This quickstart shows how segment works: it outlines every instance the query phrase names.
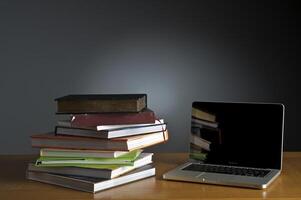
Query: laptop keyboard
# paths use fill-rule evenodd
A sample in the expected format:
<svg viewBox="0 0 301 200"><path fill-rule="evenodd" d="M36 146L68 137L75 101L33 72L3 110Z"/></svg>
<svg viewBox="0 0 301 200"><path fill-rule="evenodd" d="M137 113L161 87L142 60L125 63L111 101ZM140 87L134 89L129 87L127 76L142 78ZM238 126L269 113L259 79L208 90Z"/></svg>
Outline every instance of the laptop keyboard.
<svg viewBox="0 0 301 200"><path fill-rule="evenodd" d="M190 165L182 169L183 170L196 171L203 172L218 173L236 175L246 176L257 177L263 177L267 175L270 171L271 170L261 169L245 168L241 167L225 166L212 165L200 164L190 164Z"/></svg>

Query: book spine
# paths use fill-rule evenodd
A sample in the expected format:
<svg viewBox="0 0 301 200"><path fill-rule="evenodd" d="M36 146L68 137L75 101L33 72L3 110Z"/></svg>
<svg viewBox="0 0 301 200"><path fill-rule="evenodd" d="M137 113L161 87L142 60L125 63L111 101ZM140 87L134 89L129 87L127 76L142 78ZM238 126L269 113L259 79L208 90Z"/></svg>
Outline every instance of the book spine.
<svg viewBox="0 0 301 200"><path fill-rule="evenodd" d="M116 99L75 99L70 100L62 99L57 99L57 114L68 114L89 113L105 113L116 112L114 113L123 112L134 112L134 113L142 111L143 109L147 107L147 98L145 94L144 96L136 98L120 99L116 98Z"/></svg>
<svg viewBox="0 0 301 200"><path fill-rule="evenodd" d="M137 100L123 100L117 101L111 100L113 101L95 100L91 100L89 101L58 101L58 108L57 112L60 113L71 113L69 114L76 113L89 113L108 112L139 112L137 105L138 104Z"/></svg>
<svg viewBox="0 0 301 200"><path fill-rule="evenodd" d="M150 111L152 112L129 113L118 113L98 114L91 114L73 115L73 117L71 121L71 126L78 127L94 127L100 125L110 125L131 124L140 124L155 123L155 119L156 119L154 112Z"/></svg>

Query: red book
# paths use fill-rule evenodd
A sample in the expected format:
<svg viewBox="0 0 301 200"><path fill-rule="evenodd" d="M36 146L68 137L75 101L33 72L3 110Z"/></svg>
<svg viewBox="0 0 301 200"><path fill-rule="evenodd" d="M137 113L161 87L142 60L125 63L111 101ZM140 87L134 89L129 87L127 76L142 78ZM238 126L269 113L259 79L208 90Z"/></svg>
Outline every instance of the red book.
<svg viewBox="0 0 301 200"><path fill-rule="evenodd" d="M73 115L71 122L71 126L74 127L92 127L100 125L110 125L131 124L142 124L155 123L155 121L156 117L153 111L149 109L146 109L138 113L110 113L88 114L81 114Z"/></svg>

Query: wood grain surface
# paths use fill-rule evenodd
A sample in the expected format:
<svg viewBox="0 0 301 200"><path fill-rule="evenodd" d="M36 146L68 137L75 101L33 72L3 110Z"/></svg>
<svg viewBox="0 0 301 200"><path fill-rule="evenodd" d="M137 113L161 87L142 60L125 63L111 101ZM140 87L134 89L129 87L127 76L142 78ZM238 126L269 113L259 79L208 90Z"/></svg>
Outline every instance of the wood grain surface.
<svg viewBox="0 0 301 200"><path fill-rule="evenodd" d="M25 174L27 163L35 159L37 156L31 155L8 156L4 155L0 156L0 200L21 199L27 200L46 199L54 199L58 200L67 199L77 200L94 199L211 199L209 200L218 199L274 199L291 199L301 199L301 152L285 152L284 157L283 170L281 175L272 183L268 189L261 190L211 185L193 183L170 181L162 180L162 174L182 163L189 157L186 153L156 153L154 159L157 172L156 177L149 178L94 194L87 193L61 187L37 182L31 181L25 179Z"/></svg>

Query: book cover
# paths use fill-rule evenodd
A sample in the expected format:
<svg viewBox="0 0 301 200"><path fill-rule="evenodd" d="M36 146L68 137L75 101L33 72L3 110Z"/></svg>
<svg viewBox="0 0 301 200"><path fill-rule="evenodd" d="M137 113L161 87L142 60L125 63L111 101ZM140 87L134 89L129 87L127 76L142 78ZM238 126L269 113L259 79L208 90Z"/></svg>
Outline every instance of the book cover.
<svg viewBox="0 0 301 200"><path fill-rule="evenodd" d="M153 111L149 109L145 109L140 112L134 113L130 112L124 113L110 113L88 114L80 114L74 115L72 116L70 125L73 127L94 127L104 125L110 125L131 124L142 124L155 123L156 117Z"/></svg>

